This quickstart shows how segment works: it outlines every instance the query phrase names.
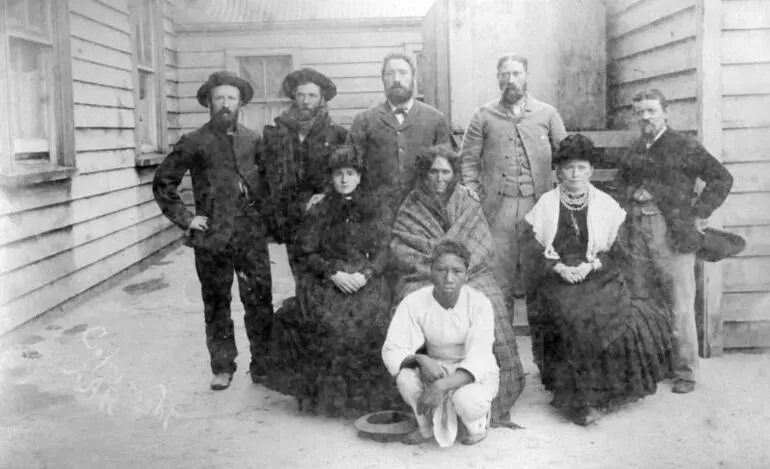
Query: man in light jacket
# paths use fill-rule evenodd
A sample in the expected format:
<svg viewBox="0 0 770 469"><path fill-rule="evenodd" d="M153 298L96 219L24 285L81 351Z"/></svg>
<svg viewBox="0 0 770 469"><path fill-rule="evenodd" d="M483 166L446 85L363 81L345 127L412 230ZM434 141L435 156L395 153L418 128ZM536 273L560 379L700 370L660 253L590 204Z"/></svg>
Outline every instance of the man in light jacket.
<svg viewBox="0 0 770 469"><path fill-rule="evenodd" d="M505 296L509 311L513 312L513 297L526 294L520 270L517 225L534 205L539 196L553 188L551 161L553 152L566 135L564 124L555 108L536 99L527 93L528 59L519 55L504 55L497 62L497 79L502 92L501 96L483 105L474 113L466 130L461 151L463 183L478 193L496 244L497 254L496 276Z"/></svg>

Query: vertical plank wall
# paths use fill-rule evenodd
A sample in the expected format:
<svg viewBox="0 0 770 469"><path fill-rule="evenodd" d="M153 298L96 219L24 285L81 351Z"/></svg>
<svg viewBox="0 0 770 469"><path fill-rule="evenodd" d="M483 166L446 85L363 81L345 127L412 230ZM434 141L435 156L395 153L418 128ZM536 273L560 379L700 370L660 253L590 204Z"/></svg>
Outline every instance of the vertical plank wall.
<svg viewBox="0 0 770 469"><path fill-rule="evenodd" d="M181 132L189 132L209 120L207 110L198 104L195 97L198 88L212 72L226 68L226 51L237 51L250 50L255 55L268 54L275 49L295 54L297 62L293 64L293 68L312 67L330 77L337 85L338 95L329 104L330 113L337 123L348 126L357 113L383 100L382 83L380 77L381 60L388 53L394 51L406 51L408 47L420 46L422 42L419 26L410 29L378 27L365 28L353 26L328 29L321 25L312 27L284 28L257 24L252 26L239 25L239 31L213 32L207 33L192 26L177 25L179 88L179 104Z"/></svg>
<svg viewBox="0 0 770 469"><path fill-rule="evenodd" d="M134 135L135 131L131 52L131 25L127 0L70 0L70 23L72 58L77 175L68 181L48 183L0 192L0 230L3 234L0 249L0 335L88 290L178 239L181 233L162 216L152 197L151 186L154 168L138 169L134 167Z"/></svg>
<svg viewBox="0 0 770 469"><path fill-rule="evenodd" d="M610 129L632 129L631 104L633 96L644 89L656 88L662 91L669 101L669 125L676 130L696 133L698 109L697 104L695 35L696 31L695 0L617 0L607 3L608 21L607 25L608 41L608 108Z"/></svg>
<svg viewBox="0 0 770 469"><path fill-rule="evenodd" d="M726 229L742 234L748 241L747 249L740 257L724 261L724 294L723 298L724 348L770 348L770 104L770 2L759 0L722 0L722 135L724 160L735 179L735 186L722 211Z"/></svg>

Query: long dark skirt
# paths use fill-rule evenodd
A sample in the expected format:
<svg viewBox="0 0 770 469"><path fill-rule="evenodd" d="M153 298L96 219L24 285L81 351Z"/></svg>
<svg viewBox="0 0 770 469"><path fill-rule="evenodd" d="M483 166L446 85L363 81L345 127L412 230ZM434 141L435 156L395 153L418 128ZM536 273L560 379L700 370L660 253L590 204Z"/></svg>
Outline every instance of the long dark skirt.
<svg viewBox="0 0 770 469"><path fill-rule="evenodd" d="M554 273L542 284L538 293L542 336L542 354L541 379L545 387L554 393L553 405L559 408L574 409L585 407L604 407L624 403L656 392L657 384L670 372L674 350L671 328L666 311L645 300L631 297L623 277L612 269L593 273L582 283L573 285L564 282Z"/></svg>
<svg viewBox="0 0 770 469"><path fill-rule="evenodd" d="M334 417L355 417L367 412L404 408L393 379L388 373L382 361L381 350L388 327L388 305L386 301L386 285L382 277L373 277L364 288L351 295L341 292L328 280L309 274L302 278L297 290L299 296L286 301L275 317L268 361L269 371L265 386L279 392L297 397L301 410Z"/></svg>

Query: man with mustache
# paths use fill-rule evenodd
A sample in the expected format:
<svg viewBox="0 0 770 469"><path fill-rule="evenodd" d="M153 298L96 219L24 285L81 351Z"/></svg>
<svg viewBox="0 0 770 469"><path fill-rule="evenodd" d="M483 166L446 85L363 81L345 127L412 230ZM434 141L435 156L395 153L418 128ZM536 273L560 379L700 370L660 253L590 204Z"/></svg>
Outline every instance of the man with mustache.
<svg viewBox="0 0 770 469"><path fill-rule="evenodd" d="M674 367L674 393L688 393L694 390L698 365L698 342L695 318L695 299L696 293L695 270L696 251L703 242L706 220L725 200L733 184L733 178L723 165L696 140L667 127L667 100L659 90L653 89L638 93L633 99L633 110L640 126L641 136L619 165L615 183L622 202L630 214L630 232L638 234L648 247L651 259L663 267L671 276L673 283L672 323L678 354ZM695 179L705 181L705 186L696 198Z"/></svg>
<svg viewBox="0 0 770 469"><path fill-rule="evenodd" d="M276 241L286 244L292 270L296 278L301 269L298 260L297 232L304 218L308 203L314 194L322 193L326 187L327 161L335 146L346 143L347 130L334 122L328 112L327 103L335 97L337 92L335 84L327 77L314 69L304 68L293 72L286 76L282 84L283 93L293 100L290 108L274 119L275 124L264 127L264 160L266 164L272 209L273 230L277 237Z"/></svg>
<svg viewBox="0 0 770 469"><path fill-rule="evenodd" d="M250 101L254 94L252 86L245 80L230 72L214 72L196 93L199 104L209 109L211 120L201 127L181 137L172 150L157 169L153 184L154 196L164 215L186 232L186 244L194 249L195 265L201 288L211 370L214 375L210 389L219 390L227 388L236 369L237 352L230 309L233 278L237 273L241 301L245 310L244 321L251 352L250 374L254 382L261 380L266 373L264 361L272 322L271 276L263 202L265 196L264 169L259 161L260 136L238 123L239 109ZM195 213L189 210L179 195L178 187L188 170L192 179Z"/></svg>
<svg viewBox="0 0 770 469"><path fill-rule="evenodd" d="M519 257L519 239L518 224L532 208L539 196L553 188L551 163L552 154L566 134L563 122L555 108L536 99L527 93L528 60L523 55L503 55L497 62L497 80L502 93L499 97L481 106L472 117L465 133L461 150L463 183L479 194L484 212L490 225L497 249L496 276L505 296L511 316L513 312L513 297L525 296ZM534 303L529 300L528 309L534 310ZM533 333L533 348L537 341Z"/></svg>
<svg viewBox="0 0 770 469"><path fill-rule="evenodd" d="M414 99L417 71L413 58L403 52L387 54L383 61L381 74L387 101L356 115L350 130L349 142L353 144L364 162L368 183L395 211L412 186L415 180L414 163L420 149L438 144L450 143L450 129L446 118L440 111Z"/></svg>

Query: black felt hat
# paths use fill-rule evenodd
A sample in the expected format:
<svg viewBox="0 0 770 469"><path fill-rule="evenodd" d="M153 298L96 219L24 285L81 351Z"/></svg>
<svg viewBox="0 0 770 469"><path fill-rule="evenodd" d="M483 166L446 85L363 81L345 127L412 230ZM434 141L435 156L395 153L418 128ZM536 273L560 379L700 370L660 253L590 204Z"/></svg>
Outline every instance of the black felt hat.
<svg viewBox="0 0 770 469"><path fill-rule="evenodd" d="M572 160L580 160L589 162L592 166L596 164L599 156L593 143L589 138L581 134L571 134L562 140L558 149L553 158L553 166L557 168L566 162Z"/></svg>
<svg viewBox="0 0 770 469"><path fill-rule="evenodd" d="M354 167L360 174L364 167L362 159L356 154L355 148L349 145L342 145L335 148L327 161L327 170L331 173L333 170L344 167Z"/></svg>
<svg viewBox="0 0 770 469"><path fill-rule="evenodd" d="M211 74L206 82L198 89L197 96L197 100L201 106L208 108L209 94L212 89L218 86L225 85L234 86L240 90L240 101L242 106L251 101L254 95L254 90L249 82L230 71L219 71Z"/></svg>
<svg viewBox="0 0 770 469"><path fill-rule="evenodd" d="M282 84L282 91L289 98L294 99L294 95L297 87L302 83L310 82L318 85L321 90L321 94L326 101L330 101L336 96L337 92L336 85L327 77L321 73L311 68L304 68L294 71L286 76Z"/></svg>
<svg viewBox="0 0 770 469"><path fill-rule="evenodd" d="M746 240L742 237L736 234L713 228L705 228L702 241L700 246L696 253L697 257L707 262L717 262L726 258L735 256L743 251L746 246Z"/></svg>

